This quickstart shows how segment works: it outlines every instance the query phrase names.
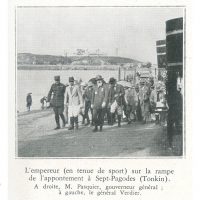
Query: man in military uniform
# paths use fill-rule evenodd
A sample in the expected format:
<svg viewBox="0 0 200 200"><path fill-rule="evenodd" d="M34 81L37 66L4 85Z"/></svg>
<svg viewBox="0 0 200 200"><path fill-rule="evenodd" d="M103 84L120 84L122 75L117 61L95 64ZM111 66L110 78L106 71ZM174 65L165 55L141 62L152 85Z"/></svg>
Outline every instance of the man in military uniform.
<svg viewBox="0 0 200 200"><path fill-rule="evenodd" d="M65 99L65 103L68 108L68 112L70 119L70 125L69 130L73 130L74 128L74 123L77 130L78 128L78 116L80 112L80 110L83 106L83 101L81 91L79 87L79 86L74 84L74 79L73 77L69 77L69 85L66 90Z"/></svg>
<svg viewBox="0 0 200 200"><path fill-rule="evenodd" d="M94 132L98 131L98 126L100 126L100 131L102 131L102 129L104 122L104 118L107 101L108 95L108 91L104 84L103 83L103 79L99 74L96 78L97 85L95 86L94 86L92 98L92 103L91 107L93 108L93 120L95 127L93 131Z"/></svg>
<svg viewBox="0 0 200 200"><path fill-rule="evenodd" d="M47 101L49 105L49 101L50 102L53 108L55 115L55 120L57 125L55 129L55 130L60 129L59 115L61 118L63 123L63 127L65 127L65 118L63 114L64 110L64 95L66 87L64 84L60 83L60 76L55 76L54 78L55 82L51 87L47 97ZM53 93L53 98L52 96Z"/></svg>
<svg viewBox="0 0 200 200"><path fill-rule="evenodd" d="M121 120L123 112L123 106L125 102L125 101L124 97L125 93L123 86L120 85L116 83L116 79L112 77L111 79L110 77L109 83L111 87L110 88L109 94L108 101L110 105L111 110L111 121L112 125L113 123L114 116L116 111L117 112L118 122L118 127L121 127Z"/></svg>

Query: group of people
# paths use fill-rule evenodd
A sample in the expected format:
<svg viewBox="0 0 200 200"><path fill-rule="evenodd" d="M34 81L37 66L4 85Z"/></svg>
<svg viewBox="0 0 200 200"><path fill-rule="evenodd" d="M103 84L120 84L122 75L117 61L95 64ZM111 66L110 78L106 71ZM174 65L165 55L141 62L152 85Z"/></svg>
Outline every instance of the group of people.
<svg viewBox="0 0 200 200"><path fill-rule="evenodd" d="M94 80L87 83L83 82L79 84L75 83L74 77L69 77L69 84L65 85L61 83L60 76L54 76L55 83L53 83L51 87L46 100L47 102L47 106L52 105L55 114L56 128L54 129L60 129L60 117L62 121L62 127L64 127L69 120L69 130L78 129L79 125L79 117L82 116L82 124L94 126L93 131L95 132L104 130L103 129L105 119L111 127L116 121L119 128L121 125L121 120L125 117L129 125L133 121L137 120L145 123L151 119L151 113L153 114L159 97L164 99L164 95L161 91L158 95L158 91L153 87L155 86L149 84L149 82L139 85L127 87L118 84L116 79L112 77L110 78L108 83L105 82L102 76L98 75Z"/></svg>

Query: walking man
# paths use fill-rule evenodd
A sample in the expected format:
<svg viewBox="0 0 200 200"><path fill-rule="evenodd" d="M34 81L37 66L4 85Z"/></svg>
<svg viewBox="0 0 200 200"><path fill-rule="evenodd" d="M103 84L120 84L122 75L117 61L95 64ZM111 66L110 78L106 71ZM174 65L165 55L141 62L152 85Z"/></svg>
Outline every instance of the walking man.
<svg viewBox="0 0 200 200"><path fill-rule="evenodd" d="M128 120L128 124L130 124L132 120L131 118L131 114L132 114L134 118L133 119L135 122L136 120L136 105L138 104L137 100L138 102L138 99L134 88L130 87L128 87L128 88L125 92L126 108L127 116Z"/></svg>
<svg viewBox="0 0 200 200"><path fill-rule="evenodd" d="M60 83L60 76L56 76L54 77L55 83L53 83L48 94L47 99L48 105L50 101L53 108L55 115L56 126L55 130L60 129L60 125L59 116L61 117L62 121L63 122L62 127L65 127L65 118L63 114L64 110L64 95L66 87L64 84ZM53 98L52 96L53 93Z"/></svg>
<svg viewBox="0 0 200 200"><path fill-rule="evenodd" d="M104 122L104 118L106 106L107 101L108 97L108 90L103 83L103 79L99 74L96 78L97 85L95 86L94 86L92 98L92 103L91 107L93 108L93 120L95 128L94 128L93 132L97 132L98 130L98 126L100 126L100 131L102 131L103 126Z"/></svg>
<svg viewBox="0 0 200 200"><path fill-rule="evenodd" d="M84 100L85 104L85 111L83 119L84 123L86 118L87 119L87 123L85 124L86 126L90 124L90 120L88 112L90 111L88 110L90 110L92 117L93 115L93 111L91 107L91 103L93 91L93 86L92 82L88 82L88 85L86 89L84 94L83 95Z"/></svg>
<svg viewBox="0 0 200 200"><path fill-rule="evenodd" d="M125 101L124 97L125 93L123 86L116 83L116 79L114 78L110 78L109 83L111 85L109 93L109 103L111 106L111 121L112 125L113 123L114 116L116 111L117 113L118 123L118 127L121 127L121 120L123 112L123 104Z"/></svg>
<svg viewBox="0 0 200 200"><path fill-rule="evenodd" d="M80 110L83 106L83 101L81 92L79 86L74 84L74 77L69 77L69 85L66 90L65 99L65 103L68 108L68 114L70 118L70 125L68 129L69 130L74 130L74 124L77 130L78 128L78 116L80 112Z"/></svg>

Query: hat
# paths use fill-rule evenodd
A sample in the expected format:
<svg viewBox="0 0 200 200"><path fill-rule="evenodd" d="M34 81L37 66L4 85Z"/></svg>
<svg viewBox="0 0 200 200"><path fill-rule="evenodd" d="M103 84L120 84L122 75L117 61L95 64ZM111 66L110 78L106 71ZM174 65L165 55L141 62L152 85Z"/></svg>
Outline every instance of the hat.
<svg viewBox="0 0 200 200"><path fill-rule="evenodd" d="M116 82L116 79L112 77L109 79L109 83L112 84Z"/></svg>
<svg viewBox="0 0 200 200"><path fill-rule="evenodd" d="M97 75L95 79L96 79L96 81L100 80L104 80L103 79L101 75Z"/></svg>
<svg viewBox="0 0 200 200"><path fill-rule="evenodd" d="M81 86L86 87L87 85L87 83L86 82L83 82L82 81Z"/></svg>
<svg viewBox="0 0 200 200"><path fill-rule="evenodd" d="M93 85L93 84L90 80L88 83L88 87L92 87Z"/></svg>
<svg viewBox="0 0 200 200"><path fill-rule="evenodd" d="M69 82L74 82L74 77L69 77Z"/></svg>
<svg viewBox="0 0 200 200"><path fill-rule="evenodd" d="M60 76L54 76L54 80L56 81L60 81Z"/></svg>
<svg viewBox="0 0 200 200"><path fill-rule="evenodd" d="M139 85L137 83L135 86L135 89L139 89Z"/></svg>

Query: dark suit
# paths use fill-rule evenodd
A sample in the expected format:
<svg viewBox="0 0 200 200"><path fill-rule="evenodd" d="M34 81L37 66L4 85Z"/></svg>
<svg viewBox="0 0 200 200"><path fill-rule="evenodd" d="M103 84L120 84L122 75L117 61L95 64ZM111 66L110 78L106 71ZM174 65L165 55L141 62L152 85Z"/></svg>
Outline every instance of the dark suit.
<svg viewBox="0 0 200 200"><path fill-rule="evenodd" d="M123 113L123 105L125 104L125 100L124 98L125 92L123 86L118 84L116 84L110 87L108 101L110 106L111 106L110 110L111 114L111 123L112 125L115 117L115 113L117 110L118 120L118 125L120 128L121 124L121 117Z"/></svg>
<svg viewBox="0 0 200 200"><path fill-rule="evenodd" d="M104 121L104 116L106 107L104 108L102 108L103 101L106 105L107 104L108 96L108 88L104 85L103 85L99 87L98 86L94 86L93 94L92 97L93 113L93 121L95 125L95 127L100 126L100 128L102 128Z"/></svg>

